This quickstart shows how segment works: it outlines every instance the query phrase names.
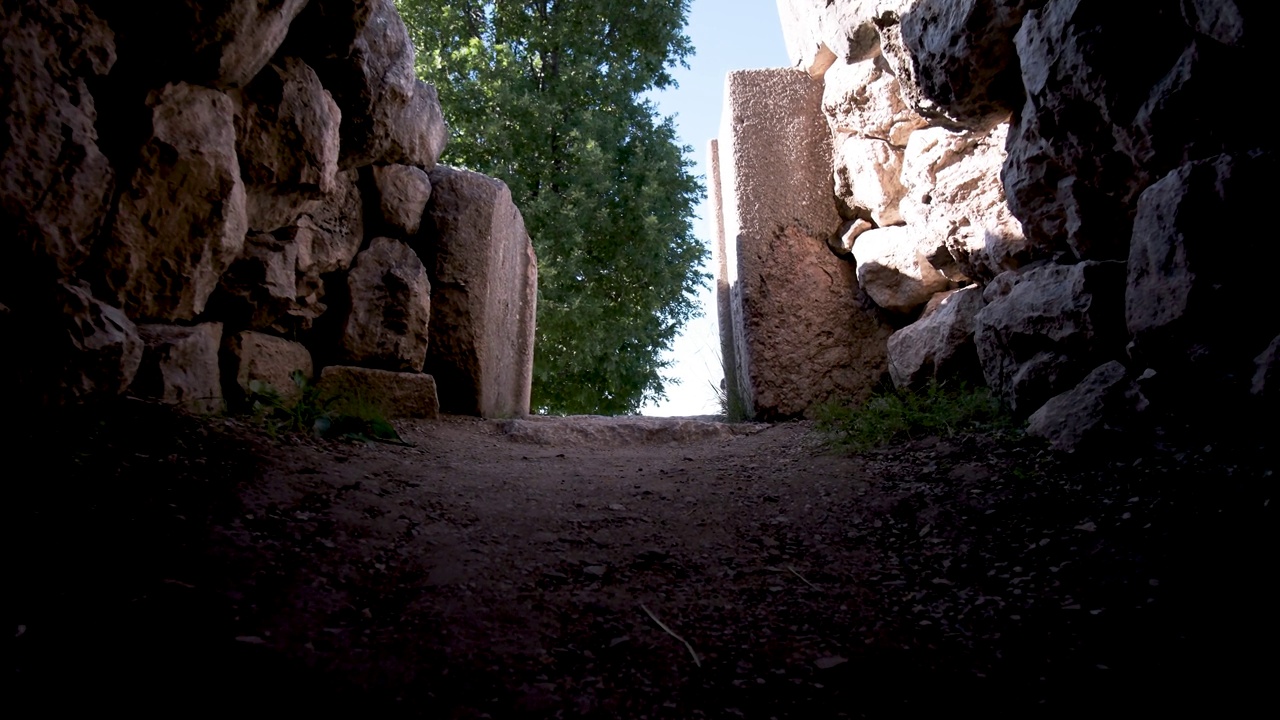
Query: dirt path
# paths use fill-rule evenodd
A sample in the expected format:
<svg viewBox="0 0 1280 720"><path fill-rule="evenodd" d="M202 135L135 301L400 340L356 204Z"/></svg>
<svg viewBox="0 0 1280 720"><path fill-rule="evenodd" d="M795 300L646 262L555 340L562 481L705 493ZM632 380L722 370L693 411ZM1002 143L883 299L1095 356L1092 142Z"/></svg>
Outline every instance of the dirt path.
<svg viewBox="0 0 1280 720"><path fill-rule="evenodd" d="M53 705L130 706L145 712L274 711L459 718L795 718L876 717L976 708L991 716L1049 716L1082 711L1234 706L1260 694L1274 676L1275 660L1244 660L1249 645L1276 635L1266 591L1275 572L1271 456L1251 445L1252 456L1162 448L1087 462L1054 457L1032 445L995 437L930 438L857 458L832 454L808 423L735 427L698 420L577 419L493 422L464 418L398 425L409 446L269 438L238 422L172 418L156 407L127 403L108 412L57 418L56 436L29 422L6 433L10 453L48 452L37 475L10 470L7 523L17 590L14 609L19 687Z"/></svg>

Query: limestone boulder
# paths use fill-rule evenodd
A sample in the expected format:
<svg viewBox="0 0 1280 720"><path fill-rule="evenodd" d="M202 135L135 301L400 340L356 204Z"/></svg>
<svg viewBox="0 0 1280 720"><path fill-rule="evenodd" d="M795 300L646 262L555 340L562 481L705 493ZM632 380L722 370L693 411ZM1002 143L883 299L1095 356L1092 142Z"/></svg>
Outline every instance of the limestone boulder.
<svg viewBox="0 0 1280 720"><path fill-rule="evenodd" d="M853 246L858 283L877 305L892 312L908 313L921 307L936 293L948 289L949 281L928 262L927 255L927 242L919 234L917 229L909 226L894 226L869 230L858 236Z"/></svg>
<svg viewBox="0 0 1280 720"><path fill-rule="evenodd" d="M477 173L440 166L431 172L432 195L423 220L424 254L430 267L434 334L425 369L437 379L442 409L448 412L495 417L527 415L530 407L537 294L537 260L520 212L503 182Z"/></svg>
<svg viewBox="0 0 1280 720"><path fill-rule="evenodd" d="M915 388L923 386L934 380L943 381L958 380L968 382L981 381L982 375L974 340L974 328L977 315L984 305L981 288L970 286L962 289L940 293L929 302L929 307L919 320L893 333L888 340L888 357L890 377L897 388Z"/></svg>
<svg viewBox="0 0 1280 720"><path fill-rule="evenodd" d="M235 147L234 115L230 98L216 90L184 84L169 85L151 93L147 100L152 120L152 133L141 149L136 168L120 198L110 238L104 250L105 283L132 318L167 321L190 320L200 314L223 273L242 250L247 229L244 186L241 181Z"/></svg>
<svg viewBox="0 0 1280 720"><path fill-rule="evenodd" d="M409 373L350 366L327 366L321 371L318 387L321 397L336 412L374 409L387 419L406 418L434 419L439 416L439 403L434 377L423 373Z"/></svg>
<svg viewBox="0 0 1280 720"><path fill-rule="evenodd" d="M347 169L379 163L401 163L428 169L434 167L448 137L435 88L416 79L414 46L392 0L313 0L297 20L285 48L306 60L317 71L342 111L340 168Z"/></svg>
<svg viewBox="0 0 1280 720"><path fill-rule="evenodd" d="M145 345L139 369L130 389L131 393L181 407L189 411L204 414L220 412L223 408L219 355L222 339L223 327L222 323L204 323L194 326L142 325L137 328Z"/></svg>
<svg viewBox="0 0 1280 720"><path fill-rule="evenodd" d="M902 181L905 188L900 207L905 221L931 239L935 266L947 271L949 279L989 281L997 275L1049 254L1049 249L1033 246L1023 232L1022 225L1009 208L999 176L1005 158L1004 145L1007 135L1007 125L999 125L988 131L953 132L937 126L912 133L904 154Z"/></svg>
<svg viewBox="0 0 1280 720"><path fill-rule="evenodd" d="M242 404L265 392L274 391L282 402L288 403L297 399L302 391L296 379L299 375L303 381L310 382L314 373L311 353L302 344L272 335L253 331L244 331L225 338L221 354L222 359L224 395L233 403Z"/></svg>
<svg viewBox="0 0 1280 720"><path fill-rule="evenodd" d="M379 194L379 202L383 218L387 225L405 236L417 235L421 223L423 212L431 194L431 182L426 172L419 168L405 165L386 165L373 167L373 178Z"/></svg>
<svg viewBox="0 0 1280 720"><path fill-rule="evenodd" d="M1267 145L1266 132L1254 125L1238 122L1218 107L1219 98L1248 96L1253 61L1244 50L1213 41L1189 28L1183 11L1215 3L1174 4L1157 0L1136 0L1126 13L1116 13L1102 0L1064 0L1027 12L1015 37L1027 98L1011 130L1003 178L1011 208L1035 243L1071 250L1078 259L1124 259L1137 197L1149 184L1186 162ZM1142 53L1118 59L1113 49L1138 36L1146 38Z"/></svg>
<svg viewBox="0 0 1280 720"><path fill-rule="evenodd" d="M294 224L301 215L312 210L323 195L337 190L336 174L339 155L340 111L314 71L298 58L285 57L265 68L245 90L243 106L237 118L237 149L240 157L241 175L246 187L248 222L251 230L269 232Z"/></svg>
<svg viewBox="0 0 1280 720"><path fill-rule="evenodd" d="M1073 387L1097 365L1122 354L1127 336L1124 326L1124 262L1088 262L1068 266L1049 264L1003 274L984 290L985 305L975 320L975 340L986 384L1014 410L1025 416L1055 395Z"/></svg>
<svg viewBox="0 0 1280 720"><path fill-rule="evenodd" d="M58 282L54 289L54 313L49 320L58 325L55 332L37 336L50 339L49 346L35 349L39 356L47 353L51 367L36 369L38 376L52 371L57 374L48 385L46 394L56 401L67 402L120 394L126 390L134 379L142 359L143 342L135 325L124 312L97 299L83 286Z"/></svg>
<svg viewBox="0 0 1280 720"><path fill-rule="evenodd" d="M920 94L929 99L950 118L971 127L986 129L1007 118L1012 111L1021 107L1023 96L1018 60L1013 38L1027 10L1043 4L1043 0L918 0L900 15L902 46L910 55L910 60L899 58L898 63L911 62Z"/></svg>
<svg viewBox="0 0 1280 720"><path fill-rule="evenodd" d="M323 195L319 203L309 208L296 224L274 233L275 237L296 243L298 250L298 268L301 273L316 275L331 273L349 268L363 242L365 235L363 212L363 201L358 184L358 172L353 170L339 172L336 176L334 190Z"/></svg>
<svg viewBox="0 0 1280 720"><path fill-rule="evenodd" d="M817 80L837 62L854 62L874 56L879 50L879 36L874 21L878 15L879 6L888 6L893 9L903 4L902 0L845 0L837 3L826 0L778 0L778 7L785 44L793 65Z"/></svg>
<svg viewBox="0 0 1280 720"><path fill-rule="evenodd" d="M1111 361L1094 369L1075 387L1052 398L1028 417L1027 434L1047 439L1052 447L1060 451L1074 452L1097 442L1109 432L1118 431L1133 414L1134 382L1128 379L1126 367L1117 361Z"/></svg>
<svg viewBox="0 0 1280 720"><path fill-rule="evenodd" d="M1270 300L1271 273L1265 262L1239 262L1240 254L1261 253L1265 244L1257 229L1267 225L1268 185L1277 170L1273 157L1263 155L1252 158L1223 155L1208 160L1186 164L1149 187L1139 199L1129 254L1125 305L1127 326L1133 337L1131 357L1148 367L1194 375L1199 382L1215 385L1217 379L1235 378L1232 382L1244 391L1253 372L1252 361L1280 331L1280 320L1270 313L1256 314L1248 323L1223 322L1227 318L1267 307ZM1233 250L1224 251L1223 240L1230 237Z"/></svg>
<svg viewBox="0 0 1280 720"><path fill-rule="evenodd" d="M83 3L65 0L8 4L0 18L0 95L7 109L0 116L0 226L0 283L10 292L31 281L33 274L49 278L70 276L88 257L92 242L106 217L115 177L108 159L99 148L96 126L98 112L87 81L107 74L117 59L112 30Z"/></svg>
<svg viewBox="0 0 1280 720"><path fill-rule="evenodd" d="M832 201L831 134L822 110L822 87L801 70L732 71L727 78L725 110L718 139L726 282L730 289L730 316L737 387L748 416L764 419L800 416L827 400L856 401L867 397L887 372L885 343L892 330L859 288L854 267L831 253L827 241L844 224Z"/></svg>
<svg viewBox="0 0 1280 720"><path fill-rule="evenodd" d="M317 275L298 272L300 244L290 237L279 238L269 234L253 234L248 237L244 251L222 277L218 291L210 302L210 307L216 309L216 315L238 326L285 335L294 335L310 330L314 321L328 308L321 301L323 294L323 282Z"/></svg>
<svg viewBox="0 0 1280 720"><path fill-rule="evenodd" d="M342 329L341 345L344 356L350 364L397 371L420 372L425 364L428 347L428 326L432 311L432 289L427 270L417 254L408 246L397 240L381 237L373 239L369 247L358 255L347 277L350 299L350 310Z"/></svg>

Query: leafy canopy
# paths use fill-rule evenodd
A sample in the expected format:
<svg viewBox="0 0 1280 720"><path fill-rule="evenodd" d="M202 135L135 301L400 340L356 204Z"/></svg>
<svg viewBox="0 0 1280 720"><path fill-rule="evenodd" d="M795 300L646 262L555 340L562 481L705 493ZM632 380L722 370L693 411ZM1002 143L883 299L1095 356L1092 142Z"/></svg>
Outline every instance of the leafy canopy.
<svg viewBox="0 0 1280 720"><path fill-rule="evenodd" d="M525 220L539 258L539 292L533 394L535 412L616 414L636 412L646 401L665 397L663 354L686 322L699 313L695 294L708 277L699 270L707 251L691 232L694 208L705 192L699 179L690 174L689 147L679 145L671 118L660 118L644 93L675 85L669 72L693 52L683 29L690 0L396 0L418 49L417 66L420 77L436 86L453 135L442 161L498 177L508 184Z"/></svg>

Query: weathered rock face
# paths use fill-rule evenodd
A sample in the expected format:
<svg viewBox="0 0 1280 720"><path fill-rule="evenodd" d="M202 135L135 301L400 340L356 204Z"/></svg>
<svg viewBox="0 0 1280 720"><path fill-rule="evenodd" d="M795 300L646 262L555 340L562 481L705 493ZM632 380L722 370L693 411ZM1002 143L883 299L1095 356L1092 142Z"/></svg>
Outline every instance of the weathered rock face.
<svg viewBox="0 0 1280 720"><path fill-rule="evenodd" d="M242 178L247 187L248 224L251 230L270 232L292 224L323 195L335 191L339 146L340 110L313 70L297 58L284 58L281 63L269 66L246 88L244 106L237 120L238 152L240 157Z"/></svg>
<svg viewBox="0 0 1280 720"><path fill-rule="evenodd" d="M512 202L509 189L500 181L467 171L438 166L431 174L432 196L424 218L424 235L430 243L424 248L432 281L433 322L453 330L436 338L428 354L426 368L437 380L442 408L449 412L498 417L526 415L530 409L536 300L537 260L520 212Z"/></svg>
<svg viewBox="0 0 1280 720"><path fill-rule="evenodd" d="M312 378L314 369L310 352L301 344L263 333L247 331L225 338L222 354L224 393L233 403L242 402L256 394L272 389L286 403L297 398L302 390L295 381L295 373L300 373L305 380Z"/></svg>
<svg viewBox="0 0 1280 720"><path fill-rule="evenodd" d="M939 294L930 302L933 312L927 311L918 321L895 332L888 340L888 360L890 376L897 388L914 388L923 386L932 380L948 380L957 379L968 382L982 380L982 374L974 341L974 329L977 315L984 305L981 289L974 286Z"/></svg>
<svg viewBox="0 0 1280 720"><path fill-rule="evenodd" d="M859 235L853 246L853 253L856 260L858 283L878 306L894 312L908 313L922 306L936 293L948 289L949 281L928 262L927 255L928 248L923 238L917 237L914 229L903 225L870 230Z"/></svg>
<svg viewBox="0 0 1280 720"><path fill-rule="evenodd" d="M390 370L420 372L425 362L428 345L428 325L431 315L431 286L426 269L416 253L402 242L388 238L375 238L368 249L359 254L348 276L351 301L351 309L344 325L341 343L346 357L354 364Z"/></svg>
<svg viewBox="0 0 1280 720"><path fill-rule="evenodd" d="M247 224L244 190L236 154L232 102L219 91L178 83L155 92L147 99L152 111L153 135L143 147L137 168L120 199L110 241L104 253L105 283L132 317L156 320L191 320L201 313L219 278L243 248Z"/></svg>
<svg viewBox="0 0 1280 720"><path fill-rule="evenodd" d="M419 168L401 165L374 166L373 177L379 193L382 216L386 223L400 233L409 236L417 234L421 223L423 212L431 194L431 185L429 177L426 172Z"/></svg>
<svg viewBox="0 0 1280 720"><path fill-rule="evenodd" d="M983 291L987 303L975 320L975 341L988 386L1017 412L1027 415L1053 396L1070 388L1100 363L1122 355L1126 336L1123 326L1124 264L1113 262L1084 262L1076 265L1046 265L1019 272L1005 273Z"/></svg>
<svg viewBox="0 0 1280 720"><path fill-rule="evenodd" d="M90 9L71 0L51 0L47 2L7 3L0 18L0 95L7 107L0 120L0 243L0 295L9 295L17 287L25 287L32 271L48 278L72 274L89 255L90 245L106 216L114 173L107 159L98 148L97 111L86 80L108 73L115 61L114 33Z"/></svg>
<svg viewBox="0 0 1280 720"><path fill-rule="evenodd" d="M748 414L762 419L795 416L828 399L867 396L886 371L884 341L891 331L859 293L853 267L828 250L828 240L843 224L831 198L830 132L821 111L821 85L796 69L731 72L726 84L726 106L719 141L723 227L738 389Z"/></svg>
<svg viewBox="0 0 1280 720"><path fill-rule="evenodd" d="M438 417L440 408L433 376L420 373L405 373L351 366L329 366L322 369L318 385L321 398L330 403L335 413L372 408L388 419L405 418L419 418L432 419ZM361 408L347 408L344 403L357 402L365 407Z"/></svg>
<svg viewBox="0 0 1280 720"><path fill-rule="evenodd" d="M1100 366L1089 373L1079 385L1049 400L1028 419L1028 435L1047 438L1055 449L1073 452L1095 441L1108 430L1108 421L1123 421L1131 414L1129 406L1132 383L1127 381L1127 371L1122 363L1111 361Z"/></svg>
<svg viewBox="0 0 1280 720"><path fill-rule="evenodd" d="M1266 313L1246 325L1223 321L1246 308L1266 307L1265 263L1240 263L1213 237L1251 248L1266 202L1260 191L1274 175L1274 139L1264 124L1243 122L1222 109L1221 97L1248 97L1252 75L1263 61L1258 44L1262 4L1223 0L1138 0L1121 13L1102 0L779 0L783 29L794 64L826 83L824 107L835 141L833 202L847 222L831 245L840 254L852 245L868 294L884 307L902 310L922 259L952 282L974 282L989 302L976 319L977 350L985 379L1023 415L1114 359L1145 372L1143 407L1167 395L1166 409L1196 406L1188 394L1245 403L1280 326ZM896 335L890 350L899 384L917 383L932 349L947 345L962 326L927 315ZM1086 441L1080 420L1058 408L1037 415L1039 427L1055 439L1054 423L1062 423L1062 447ZM878 278L865 257L874 248L877 256L915 258L917 263L874 263ZM899 240L876 249L890 223ZM1127 399L1112 410L1134 414L1138 407ZM1145 38L1140 54L1128 51L1134 37ZM1128 326L1116 322L1121 294ZM1082 385L1078 391L1097 400L1099 394Z"/></svg>
<svg viewBox="0 0 1280 720"><path fill-rule="evenodd" d="M431 186L426 172L435 166L447 134L435 91L415 78L412 44L391 0L57 0L26 2L6 0L0 8L0 98L0 289L0 344L27 349L0 361L0 397L22 402L61 402L129 391L207 413L220 407L220 396L241 404L256 380L292 397L295 369L312 381L313 357L414 373L377 375L383 387L401 383L408 389L387 396L435 408L433 379L420 374L426 354L430 292L426 270L415 252L399 241L370 236L385 233L404 239L416 235ZM531 359L534 276L521 270L518 297L529 298L519 331ZM531 364L521 361L506 380L527 407ZM496 288L513 273L495 264ZM437 334L446 341L456 330L446 321ZM480 298L494 318L506 311ZM473 275L470 286L485 287L489 278Z"/></svg>
<svg viewBox="0 0 1280 720"><path fill-rule="evenodd" d="M448 135L434 88L416 79L414 68L415 51L392 0L313 0L299 18L285 48L296 52L317 70L326 88L332 93L342 113L341 167L345 169L381 162L414 165L429 170L437 162Z"/></svg>
<svg viewBox="0 0 1280 720"><path fill-rule="evenodd" d="M139 396L158 399L196 413L214 413L223 409L223 397L220 379L219 351L222 339L222 323L205 323L190 327L163 325L144 325L137 327L145 346L141 364L130 390Z"/></svg>

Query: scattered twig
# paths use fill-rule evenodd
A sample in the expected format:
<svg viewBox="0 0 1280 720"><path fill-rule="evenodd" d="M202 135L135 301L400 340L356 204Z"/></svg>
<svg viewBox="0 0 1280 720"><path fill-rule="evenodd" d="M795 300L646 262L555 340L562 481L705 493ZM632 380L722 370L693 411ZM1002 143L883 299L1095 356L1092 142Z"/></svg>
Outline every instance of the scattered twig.
<svg viewBox="0 0 1280 720"><path fill-rule="evenodd" d="M786 570L788 570L803 582L811 588L815 590L821 590L815 585L809 581L805 578L797 571L792 566L788 565Z"/></svg>
<svg viewBox="0 0 1280 720"><path fill-rule="evenodd" d="M696 666L701 667L699 658L692 645L686 640L672 630L642 603L641 602L640 607L659 627L672 637L683 643L691 655Z"/></svg>

